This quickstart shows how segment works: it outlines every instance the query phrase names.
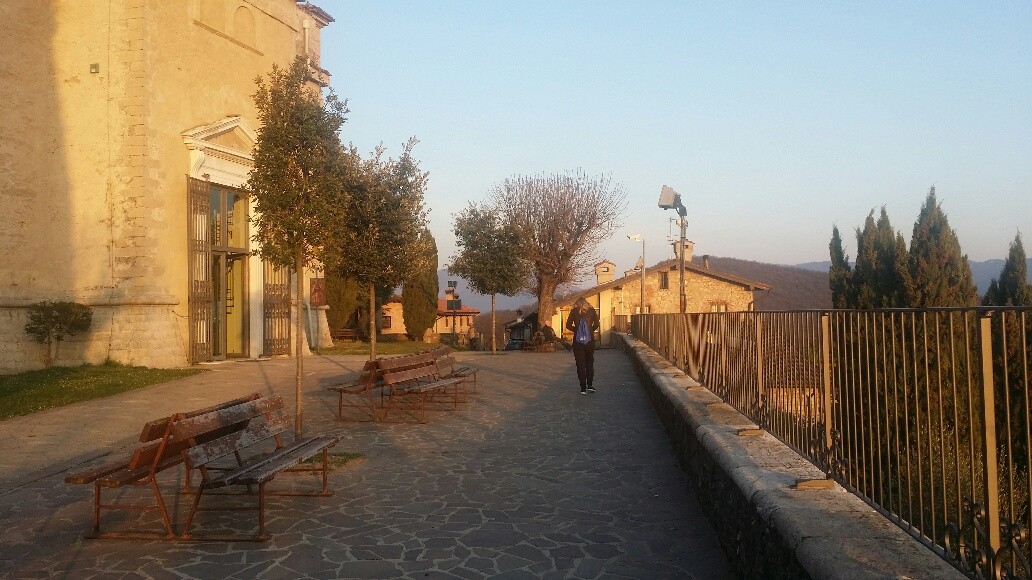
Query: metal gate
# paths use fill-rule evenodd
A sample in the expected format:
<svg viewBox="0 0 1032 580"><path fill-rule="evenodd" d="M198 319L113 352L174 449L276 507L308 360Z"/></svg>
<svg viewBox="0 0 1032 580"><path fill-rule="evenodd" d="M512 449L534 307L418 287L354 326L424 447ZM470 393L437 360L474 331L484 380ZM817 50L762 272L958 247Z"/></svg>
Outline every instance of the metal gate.
<svg viewBox="0 0 1032 580"><path fill-rule="evenodd" d="M213 290L211 272L211 241L210 182L188 177L188 229L189 277L188 284L190 363L212 360L212 336Z"/></svg>
<svg viewBox="0 0 1032 580"><path fill-rule="evenodd" d="M290 354L290 326L291 306L290 277L288 269L277 267L268 262L264 262L263 308L264 312L264 356Z"/></svg>

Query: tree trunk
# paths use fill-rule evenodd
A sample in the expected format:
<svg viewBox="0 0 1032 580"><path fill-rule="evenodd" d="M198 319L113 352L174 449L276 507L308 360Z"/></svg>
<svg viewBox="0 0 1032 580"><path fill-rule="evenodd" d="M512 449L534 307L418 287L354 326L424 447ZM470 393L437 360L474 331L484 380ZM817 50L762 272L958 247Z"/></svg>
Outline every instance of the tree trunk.
<svg viewBox="0 0 1032 580"><path fill-rule="evenodd" d="M491 298L491 342L492 354L497 354L496 343L496 316L495 303L496 295L492 293Z"/></svg>
<svg viewBox="0 0 1032 580"><path fill-rule="evenodd" d="M538 325L541 326L546 322L550 323L554 309L554 296L556 288L556 282L552 279L539 279L538 306Z"/></svg>
<svg viewBox="0 0 1032 580"><path fill-rule="evenodd" d="M375 303L376 299L375 292L375 285L371 282L369 285L369 313L370 351L370 360L375 360L376 356L376 326Z"/></svg>
<svg viewBox="0 0 1032 580"><path fill-rule="evenodd" d="M296 311L295 340L296 371L295 378L295 406L296 410L295 421L295 437L298 441L302 438L303 426L302 397L303 362L302 312L303 294L303 252L298 247L295 251L295 272L296 290L295 307Z"/></svg>

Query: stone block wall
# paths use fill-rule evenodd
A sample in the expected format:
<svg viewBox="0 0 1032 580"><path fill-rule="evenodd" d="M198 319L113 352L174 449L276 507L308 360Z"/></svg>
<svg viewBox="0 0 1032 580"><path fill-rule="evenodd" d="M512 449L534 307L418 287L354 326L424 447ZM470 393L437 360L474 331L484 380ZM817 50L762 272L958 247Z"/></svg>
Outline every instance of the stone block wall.
<svg viewBox="0 0 1032 580"><path fill-rule="evenodd" d="M794 487L799 479L823 479L823 473L768 433L747 436L739 433L740 429L755 429L756 425L642 343L626 335L619 335L618 344L629 354L671 443L672 448L700 499L701 504L718 533L720 542L739 578L883 579L888 578L965 578L960 572L854 495L835 484L829 489L807 490Z"/></svg>
<svg viewBox="0 0 1032 580"><path fill-rule="evenodd" d="M179 333L178 316L171 305L94 305L91 329L86 334L66 339L58 345L54 364L58 366L73 366L85 363L99 364L108 360L129 365L168 368L187 366L188 361L185 338ZM45 347L35 342L24 332L28 309L21 307L2 307L0 311L0 373L11 373L44 368Z"/></svg>

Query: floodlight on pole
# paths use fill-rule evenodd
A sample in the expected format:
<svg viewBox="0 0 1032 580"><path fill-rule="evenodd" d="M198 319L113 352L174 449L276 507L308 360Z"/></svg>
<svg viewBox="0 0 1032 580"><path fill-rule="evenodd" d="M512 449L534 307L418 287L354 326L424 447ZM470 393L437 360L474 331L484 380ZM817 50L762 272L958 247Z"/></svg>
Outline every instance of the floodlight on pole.
<svg viewBox="0 0 1032 580"><path fill-rule="evenodd" d="M686 209L682 202L680 194L668 186L663 184L659 198L658 206L663 209L674 209L680 217L680 236L678 252L679 258L679 267L680 311L682 314L686 313L686 307L687 305L685 287L685 236Z"/></svg>
<svg viewBox="0 0 1032 580"><path fill-rule="evenodd" d="M634 234L626 236L628 239L634 241L640 241L642 245L641 266L640 270L641 278L640 311L641 315L645 313L645 264L646 266L645 257L645 240L641 234Z"/></svg>

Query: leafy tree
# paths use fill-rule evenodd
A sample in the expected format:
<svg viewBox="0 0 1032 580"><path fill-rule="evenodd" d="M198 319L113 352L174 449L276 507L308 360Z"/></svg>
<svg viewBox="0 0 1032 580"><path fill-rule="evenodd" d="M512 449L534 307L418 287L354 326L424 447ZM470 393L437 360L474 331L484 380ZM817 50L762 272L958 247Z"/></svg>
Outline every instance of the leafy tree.
<svg viewBox="0 0 1032 580"><path fill-rule="evenodd" d="M559 286L576 281L581 273L595 262L593 252L597 244L609 237L619 225L619 219L626 205L623 187L611 184L610 178L603 176L595 177L579 171L562 175L519 176L507 179L493 190L493 203L502 214L504 225L515 233L526 258L531 265L532 277L527 289L537 294L539 321L549 321L554 310L554 295Z"/></svg>
<svg viewBox="0 0 1032 580"><path fill-rule="evenodd" d="M43 301L29 306L27 314L28 318L24 331L38 343L47 345L43 364L49 367L56 358L58 345L67 336L72 336L84 333L89 329L92 323L92 309L86 305L64 301Z"/></svg>
<svg viewBox="0 0 1032 580"><path fill-rule="evenodd" d="M339 139L339 132L345 120L347 106L331 92L324 99L320 90L307 82L309 70L306 60L299 56L288 69L281 69L274 65L267 82L260 77L256 80L257 88L254 98L258 113L259 126L254 152L254 167L245 187L255 200L254 239L259 245L256 251L265 260L277 265L292 268L297 286L295 312L301 313L303 294L300 290L304 269L316 262L327 232L331 231L346 197L342 186L346 169ZM296 384L295 436L302 435L302 317L297 315L295 328Z"/></svg>
<svg viewBox="0 0 1032 580"><path fill-rule="evenodd" d="M455 218L454 231L459 254L452 257L449 273L460 276L468 281L471 288L478 293L491 296L491 337L492 353L497 353L495 295L514 296L523 288L528 277L529 266L522 253L517 232L505 226L497 209L471 204Z"/></svg>
<svg viewBox="0 0 1032 580"><path fill-rule="evenodd" d="M376 356L376 323L378 308L377 289L393 289L407 280L411 273L425 269L431 253L427 247L428 240L421 234L427 227L423 199L428 174L421 171L411 152L417 141L410 138L398 159L384 159L384 149L379 146L369 158L362 160L353 146L345 150L345 154L357 171L348 177L350 194L340 218L329 233L324 250L324 259L328 270L333 270L337 275L354 279L366 289L368 300L370 347L370 359Z"/></svg>
<svg viewBox="0 0 1032 580"><path fill-rule="evenodd" d="M355 322L356 311L361 303L359 299L359 288L357 282L351 279L341 277L332 272L326 272L325 276L326 284L326 300L329 307L327 314L328 323L331 329L347 328Z"/></svg>
<svg viewBox="0 0 1032 580"><path fill-rule="evenodd" d="M425 262L422 269L414 272L411 278L404 284L402 294L403 316L407 334L414 340L422 340L424 333L435 324L437 315L437 303L439 291L439 284L437 271L438 257L437 247L434 239L429 230L425 229L421 236L425 240L423 246L429 254L421 261Z"/></svg>
<svg viewBox="0 0 1032 580"><path fill-rule="evenodd" d="M962 254L959 241L954 230L950 228L948 220L936 198L934 185L930 190L914 227L910 245L909 266L912 283L908 304L913 308L974 306L978 303L977 291L966 255Z"/></svg>
<svg viewBox="0 0 1032 580"><path fill-rule="evenodd" d="M876 222L873 209L867 216L863 230L857 229L857 254L856 265L852 275L852 295L855 299L855 308L889 308L906 306L907 289L909 285L909 276L906 268L907 260L907 250L902 236L893 229L884 205Z"/></svg>
<svg viewBox="0 0 1032 580"><path fill-rule="evenodd" d="M994 278L983 300L983 305L992 306L1027 306L1032 305L1032 286L1028 285L1027 268L1027 260L1021 237L1019 232L1010 246L1008 256L999 279Z"/></svg>
<svg viewBox="0 0 1032 580"><path fill-rule="evenodd" d="M856 301L852 285L853 272L842 245L842 240L837 226L833 226L833 235L829 245L831 261L829 272L829 283L832 293L832 302L833 308L840 309L856 308Z"/></svg>

